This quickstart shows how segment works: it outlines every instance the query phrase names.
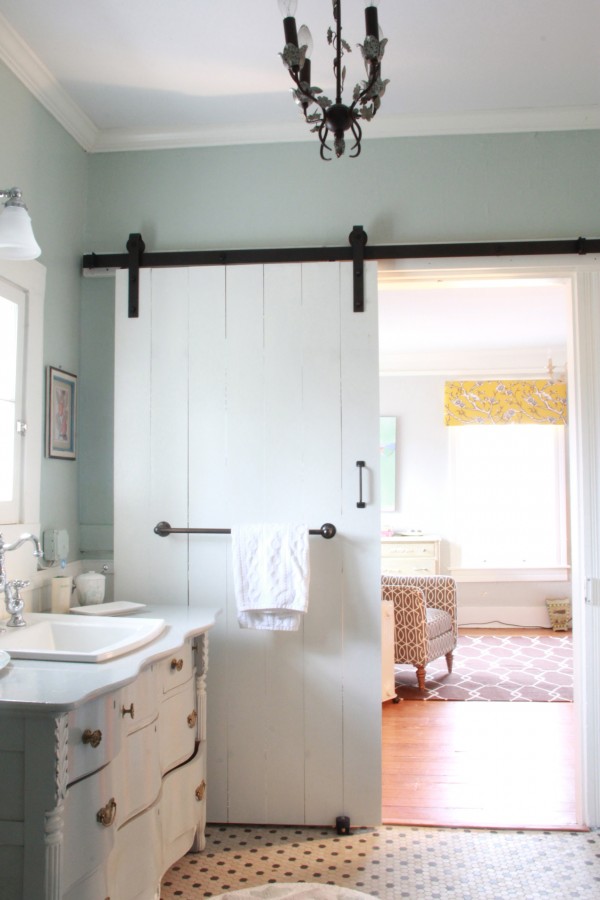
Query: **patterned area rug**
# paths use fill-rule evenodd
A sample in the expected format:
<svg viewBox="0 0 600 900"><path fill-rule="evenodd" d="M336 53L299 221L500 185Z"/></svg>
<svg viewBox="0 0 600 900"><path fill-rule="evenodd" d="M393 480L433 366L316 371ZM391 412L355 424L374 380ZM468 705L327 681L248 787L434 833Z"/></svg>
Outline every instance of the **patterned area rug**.
<svg viewBox="0 0 600 900"><path fill-rule="evenodd" d="M434 661L427 667L425 692L418 689L414 667L395 666L396 695L402 700L516 701L540 702L573 701L572 633L539 636L484 634L480 636L460 635L454 655L453 674L448 674L444 657Z"/></svg>

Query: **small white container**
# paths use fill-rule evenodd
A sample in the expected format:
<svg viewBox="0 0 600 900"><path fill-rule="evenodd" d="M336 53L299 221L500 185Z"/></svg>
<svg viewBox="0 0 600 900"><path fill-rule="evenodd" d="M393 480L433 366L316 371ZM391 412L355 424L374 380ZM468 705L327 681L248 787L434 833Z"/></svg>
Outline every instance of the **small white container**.
<svg viewBox="0 0 600 900"><path fill-rule="evenodd" d="M79 600L81 605L85 606L103 602L105 591L105 576L93 571L78 575L75 580L75 584L79 593Z"/></svg>
<svg viewBox="0 0 600 900"><path fill-rule="evenodd" d="M71 576L56 576L52 579L51 586L51 611L54 613L68 613L70 608L71 597L73 580Z"/></svg>

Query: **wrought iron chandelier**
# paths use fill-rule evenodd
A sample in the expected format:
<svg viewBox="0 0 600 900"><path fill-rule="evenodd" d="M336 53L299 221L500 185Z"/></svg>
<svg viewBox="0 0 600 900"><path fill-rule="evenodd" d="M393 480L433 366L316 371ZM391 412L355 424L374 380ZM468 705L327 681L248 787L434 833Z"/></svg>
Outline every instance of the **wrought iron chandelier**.
<svg viewBox="0 0 600 900"><path fill-rule="evenodd" d="M328 28L327 40L335 52L333 67L336 85L335 102L323 95L322 89L311 84L311 55L313 43L309 29L304 24L297 32L295 16L298 0L277 0L282 15L286 45L280 55L296 87L292 91L296 101L302 109L306 122L312 125L311 131L317 133L321 144L320 151L321 158L325 160L331 159L325 152L331 152L332 148L327 142L333 136L333 150L338 158L344 154L346 146L345 133L350 131L355 141L349 152L350 157L357 157L361 150L362 130L358 120L369 121L375 116L389 80L381 80L381 63L387 39L381 37L378 23L377 0L367 0L365 11L366 36L363 44L359 44L367 73L367 79L356 84L353 91L352 103L348 106L342 102L346 70L343 60L344 53L351 53L351 47L342 37L341 0L332 0L335 29ZM312 107L318 107L313 111L309 111Z"/></svg>

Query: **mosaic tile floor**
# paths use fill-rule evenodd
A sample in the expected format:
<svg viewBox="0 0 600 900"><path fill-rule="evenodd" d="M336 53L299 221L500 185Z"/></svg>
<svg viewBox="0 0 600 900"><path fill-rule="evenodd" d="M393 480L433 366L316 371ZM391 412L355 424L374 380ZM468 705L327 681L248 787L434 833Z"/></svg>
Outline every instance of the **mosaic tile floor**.
<svg viewBox="0 0 600 900"><path fill-rule="evenodd" d="M221 826L207 826L207 847L201 854L188 854L164 875L160 900L193 900L268 883L298 883L333 884L387 900L436 900L441 897L456 900L538 900L542 898L600 898L600 832L556 832L502 831L384 826L374 829L352 829L350 835L339 836L334 829L317 828Z"/></svg>

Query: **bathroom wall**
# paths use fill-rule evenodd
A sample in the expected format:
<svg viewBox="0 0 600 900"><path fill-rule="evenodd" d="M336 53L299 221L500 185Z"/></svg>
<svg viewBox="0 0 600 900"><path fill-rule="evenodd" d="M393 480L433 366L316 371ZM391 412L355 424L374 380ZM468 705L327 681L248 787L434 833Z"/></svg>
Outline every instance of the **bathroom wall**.
<svg viewBox="0 0 600 900"><path fill-rule="evenodd" d="M197 249L243 247L345 245L353 224L363 224L372 244L426 241L549 238L600 235L600 131L501 135L485 135L369 140L367 135L360 158L322 163L314 137L303 143L87 155L4 65L0 64L0 87L4 125L0 151L0 181L20 186L25 192L47 273L44 364L60 365L80 376L80 450L77 461L42 460L41 527L66 526L71 538L71 555L104 556L112 550L112 460L114 279L79 279L82 252L123 251L129 232L141 231L149 249Z"/></svg>
<svg viewBox="0 0 600 900"><path fill-rule="evenodd" d="M129 232L141 232L149 250L345 245L353 224L363 224L371 244L426 241L549 238L600 235L600 132L583 132L414 138L365 141L360 158L324 163L319 158L316 142L201 149L100 154L90 157L86 252L124 252ZM89 453L82 460L81 494L82 528L88 553L103 552L112 532L111 477L112 436L105 426L112 409L111 334L114 281L110 279L85 279L82 290L82 379L93 392L94 404L86 407L84 426Z"/></svg>
<svg viewBox="0 0 600 900"><path fill-rule="evenodd" d="M42 248L41 262L47 269L44 332L44 366L51 365L79 375L80 293L80 277L82 242L86 213L87 155L14 76L0 63L0 96L2 100L2 139L0 143L0 187L21 187L32 219L37 240ZM70 559L79 559L78 473L81 457L76 462L42 458L40 515L42 528L59 527L68 529L70 540ZM11 569L10 577L18 577L19 573Z"/></svg>

